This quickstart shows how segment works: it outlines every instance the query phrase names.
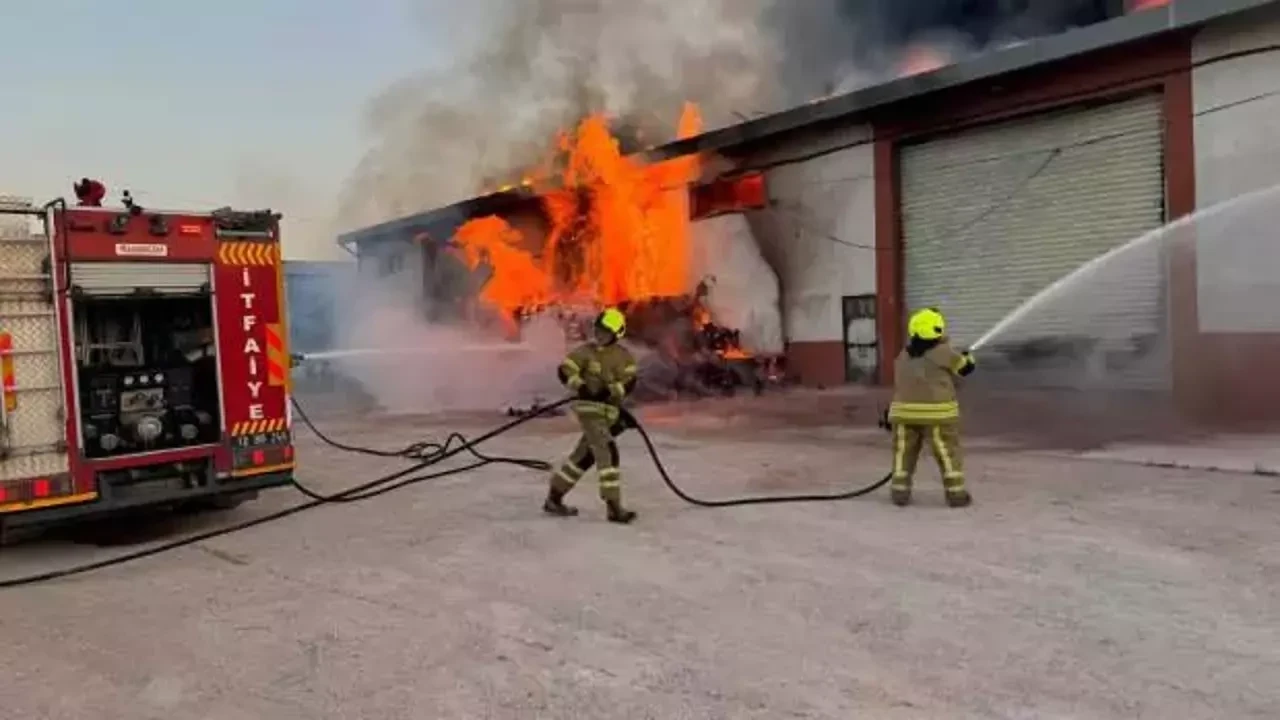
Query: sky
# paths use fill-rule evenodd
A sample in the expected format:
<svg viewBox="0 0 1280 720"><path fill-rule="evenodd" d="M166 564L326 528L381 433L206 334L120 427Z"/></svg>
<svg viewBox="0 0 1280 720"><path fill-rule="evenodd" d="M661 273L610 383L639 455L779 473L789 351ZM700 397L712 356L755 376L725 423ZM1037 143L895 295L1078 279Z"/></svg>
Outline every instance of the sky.
<svg viewBox="0 0 1280 720"><path fill-rule="evenodd" d="M364 151L363 111L372 96L396 80L445 61L447 30L433 26L403 0L190 0L4 0L0 10L0 193L43 200L72 195L73 180L86 176L103 180L113 201L127 188L144 207L209 210L227 204L248 209L269 206L283 213L285 256L296 259L339 259L346 256L335 245L331 210L342 182Z"/></svg>

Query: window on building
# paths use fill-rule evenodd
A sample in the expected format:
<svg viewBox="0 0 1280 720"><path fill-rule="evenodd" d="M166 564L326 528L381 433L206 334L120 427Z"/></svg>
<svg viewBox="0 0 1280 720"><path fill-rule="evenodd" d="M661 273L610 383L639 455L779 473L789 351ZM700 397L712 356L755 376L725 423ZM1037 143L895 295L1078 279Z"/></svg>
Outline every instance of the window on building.
<svg viewBox="0 0 1280 720"><path fill-rule="evenodd" d="M727 213L742 212L764 208L768 203L764 174L759 172L753 172L748 174L719 179L692 187L690 193L691 218L695 220L703 219Z"/></svg>

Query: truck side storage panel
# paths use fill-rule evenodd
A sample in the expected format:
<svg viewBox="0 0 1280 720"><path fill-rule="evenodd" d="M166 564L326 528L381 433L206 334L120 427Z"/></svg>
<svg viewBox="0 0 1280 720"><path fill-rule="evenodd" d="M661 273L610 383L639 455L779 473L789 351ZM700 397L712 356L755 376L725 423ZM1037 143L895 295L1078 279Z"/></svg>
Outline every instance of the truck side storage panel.
<svg viewBox="0 0 1280 720"><path fill-rule="evenodd" d="M219 350L224 388L226 426L232 439L232 477L243 478L292 470L293 456L287 410L287 390L289 362L280 292L280 248L278 239L261 237L240 238L232 237L221 241L215 273Z"/></svg>

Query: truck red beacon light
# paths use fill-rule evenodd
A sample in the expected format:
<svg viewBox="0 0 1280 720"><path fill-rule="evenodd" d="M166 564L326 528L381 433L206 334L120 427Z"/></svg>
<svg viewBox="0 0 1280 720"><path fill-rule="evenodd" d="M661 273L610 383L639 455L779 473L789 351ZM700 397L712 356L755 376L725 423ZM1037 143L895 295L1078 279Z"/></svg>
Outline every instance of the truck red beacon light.
<svg viewBox="0 0 1280 720"><path fill-rule="evenodd" d="M267 488L291 483L294 461L288 409L289 367L278 215L270 210L160 211L140 208L126 192L123 207L69 206L60 199L42 206L0 196L0 375L4 402L0 404L0 529L58 522L151 506L233 506Z"/></svg>

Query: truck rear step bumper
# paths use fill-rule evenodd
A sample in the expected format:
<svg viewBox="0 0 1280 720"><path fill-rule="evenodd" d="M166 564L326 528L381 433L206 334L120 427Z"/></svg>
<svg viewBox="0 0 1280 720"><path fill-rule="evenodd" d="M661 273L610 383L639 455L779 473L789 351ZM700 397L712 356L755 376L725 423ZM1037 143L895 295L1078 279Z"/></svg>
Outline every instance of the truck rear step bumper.
<svg viewBox="0 0 1280 720"><path fill-rule="evenodd" d="M177 491L161 495L148 495L143 497L106 499L101 498L83 503L9 512L0 515L0 526L7 529L49 524L91 517L98 517L124 511L204 500L219 496L234 495L290 485L294 476L290 470L251 477L202 488Z"/></svg>

